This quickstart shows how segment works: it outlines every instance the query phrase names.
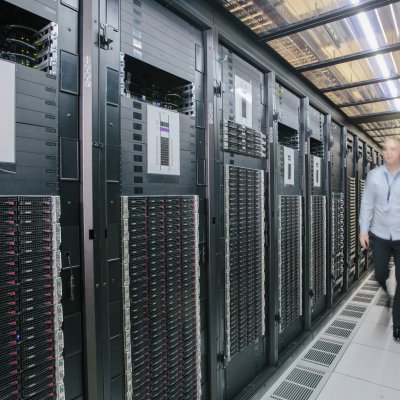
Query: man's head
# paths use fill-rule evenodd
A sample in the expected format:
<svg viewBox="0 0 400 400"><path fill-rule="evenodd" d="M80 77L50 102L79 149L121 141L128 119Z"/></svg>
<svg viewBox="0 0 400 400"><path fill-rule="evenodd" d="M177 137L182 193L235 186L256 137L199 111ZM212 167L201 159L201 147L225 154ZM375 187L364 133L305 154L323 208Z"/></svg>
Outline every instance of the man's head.
<svg viewBox="0 0 400 400"><path fill-rule="evenodd" d="M396 166L400 165L400 141L397 139L393 138L389 138L385 140L383 147L384 147L383 152L383 156L385 163L389 166Z"/></svg>

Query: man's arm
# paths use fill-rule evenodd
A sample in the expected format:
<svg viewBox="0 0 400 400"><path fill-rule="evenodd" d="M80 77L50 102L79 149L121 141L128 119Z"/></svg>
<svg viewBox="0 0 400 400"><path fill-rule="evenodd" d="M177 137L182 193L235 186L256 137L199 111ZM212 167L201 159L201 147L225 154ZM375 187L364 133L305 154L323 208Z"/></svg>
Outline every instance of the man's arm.
<svg viewBox="0 0 400 400"><path fill-rule="evenodd" d="M374 211L375 200L374 197L373 188L371 180L371 173L368 173L362 198L359 218L360 234L359 240L361 245L364 250L369 246L369 238L368 233L372 219Z"/></svg>

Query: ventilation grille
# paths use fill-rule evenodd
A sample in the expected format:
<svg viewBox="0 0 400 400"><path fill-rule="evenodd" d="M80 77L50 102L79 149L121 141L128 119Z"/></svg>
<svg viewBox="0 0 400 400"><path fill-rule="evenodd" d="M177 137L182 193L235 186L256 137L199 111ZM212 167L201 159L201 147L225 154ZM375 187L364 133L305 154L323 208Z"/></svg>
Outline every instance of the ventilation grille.
<svg viewBox="0 0 400 400"><path fill-rule="evenodd" d="M331 245L332 249L332 274L337 282L341 277L342 279L344 269L343 264L344 266L344 193L333 193L332 196L332 241Z"/></svg>
<svg viewBox="0 0 400 400"><path fill-rule="evenodd" d="M323 298L326 293L326 212L326 197L319 195L312 195L311 202L311 288L313 289L314 295L312 299L313 304Z"/></svg>
<svg viewBox="0 0 400 400"><path fill-rule="evenodd" d="M306 361L327 367L329 367L332 363L339 352L343 345L344 344L336 342L332 342L325 340L318 340L314 345L307 353L302 360Z"/></svg>
<svg viewBox="0 0 400 400"><path fill-rule="evenodd" d="M375 296L374 294L358 292L353 298L352 300L355 301L365 303L370 303Z"/></svg>
<svg viewBox="0 0 400 400"><path fill-rule="evenodd" d="M347 247L350 258L352 258L355 256L357 239L356 236L357 231L356 210L356 185L355 178L349 177L347 179Z"/></svg>
<svg viewBox="0 0 400 400"><path fill-rule="evenodd" d="M331 325L325 332L325 334L342 338L348 338L351 334L357 324L353 322L346 321L340 320L335 320Z"/></svg>
<svg viewBox="0 0 400 400"><path fill-rule="evenodd" d="M368 282L362 286L362 290L373 291L375 292L376 291L379 289L379 284L377 283L372 283Z"/></svg>
<svg viewBox="0 0 400 400"><path fill-rule="evenodd" d="M340 315L353 318L360 319L363 315L366 309L366 306L353 305L349 304L350 305L347 305L341 313Z"/></svg>
<svg viewBox="0 0 400 400"><path fill-rule="evenodd" d="M381 306L387 306L389 299L386 293L385 292L381 294L376 303L376 305Z"/></svg>
<svg viewBox="0 0 400 400"><path fill-rule="evenodd" d="M317 387L323 376L325 372L301 366L295 367L285 380L288 381L299 384L306 387L314 389Z"/></svg>
<svg viewBox="0 0 400 400"><path fill-rule="evenodd" d="M242 351L259 337L265 334L265 325L264 258L264 178L262 170L234 167L226 164L224 177L225 193L225 295L226 351L228 360L236 354Z"/></svg>
<svg viewBox="0 0 400 400"><path fill-rule="evenodd" d="M302 294L301 290L302 284L302 225L301 202L301 196L280 196L280 213L279 220L280 224L279 235L279 277L280 313L281 317L280 330L281 332L296 321L301 314L302 306Z"/></svg>
<svg viewBox="0 0 400 400"><path fill-rule="evenodd" d="M305 400L309 399L313 392L313 390L309 388L306 388L297 384L290 382L284 381L273 394L270 398L281 400Z"/></svg>

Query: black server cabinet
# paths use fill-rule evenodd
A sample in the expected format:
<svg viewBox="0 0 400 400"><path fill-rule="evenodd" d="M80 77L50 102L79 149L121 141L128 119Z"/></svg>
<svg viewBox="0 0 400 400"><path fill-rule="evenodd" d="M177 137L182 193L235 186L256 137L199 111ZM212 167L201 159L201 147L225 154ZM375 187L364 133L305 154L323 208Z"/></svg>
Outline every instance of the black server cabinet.
<svg viewBox="0 0 400 400"><path fill-rule="evenodd" d="M79 75L78 70L78 15L76 9L64 5L64 1L24 1L0 1L0 22L1 40L0 51L1 87L7 94L7 105L1 110L2 132L0 163L1 226L0 240L2 272L1 287L15 285L8 300L1 307L7 313L1 315L2 331L0 342L2 372L0 378L0 397L13 399L38 398L79 399L83 394L82 373L82 309L80 288L81 262L79 239L80 226L79 211L79 165L77 147L78 132L77 119ZM10 371L7 365L12 367L12 375L7 375Z"/></svg>
<svg viewBox="0 0 400 400"><path fill-rule="evenodd" d="M330 166L331 200L330 212L331 224L330 252L331 266L330 275L333 300L343 291L344 279L344 267L345 263L344 254L345 250L344 246L345 232L345 196L344 163L344 157L346 145L345 140L345 136L343 132L343 128L334 122L331 124L330 147Z"/></svg>
<svg viewBox="0 0 400 400"><path fill-rule="evenodd" d="M363 192L364 191L366 174L367 173L366 169L368 160L367 161L366 143L361 138L357 137L356 140L357 151L356 168L356 185L357 223L357 235L356 239L357 259L356 278L358 279L365 271L367 267L366 259L367 255L365 250L362 249L360 243L358 239L359 233L359 227L358 220Z"/></svg>
<svg viewBox="0 0 400 400"><path fill-rule="evenodd" d="M307 269L303 276L308 276L308 280L305 294L305 305L308 309L306 315L308 319L307 324L308 324L325 310L327 302L327 224L327 174L326 176L328 155L327 146L328 124L325 122L327 117L311 106L307 108L307 124L305 142L305 158L304 156L306 183L305 218L306 236L305 241L306 245L304 269Z"/></svg>
<svg viewBox="0 0 400 400"><path fill-rule="evenodd" d="M373 161L374 167L380 166L379 165L379 154L378 150L374 149L373 150Z"/></svg>
<svg viewBox="0 0 400 400"><path fill-rule="evenodd" d="M272 214L271 251L271 258L270 275L273 280L271 285L276 285L277 289L275 296L271 301L274 307L273 316L276 322L274 330L278 336L276 347L283 350L303 329L303 294L304 290L303 269L303 228L304 212L303 192L304 186L303 155L304 149L303 130L306 124L305 113L307 99L302 100L279 83L275 84L275 114L272 141L271 181L273 210Z"/></svg>
<svg viewBox="0 0 400 400"><path fill-rule="evenodd" d="M266 171L265 98L264 74L224 46L220 44L217 57L222 60L217 71L217 80L221 82L222 92L217 101L217 125L215 157L215 172L216 208L217 258L215 267L219 276L218 291L218 332L222 332L223 340L220 344L221 363L218 369L219 382L218 399L232 399L266 367L265 278L265 175Z"/></svg>
<svg viewBox="0 0 400 400"><path fill-rule="evenodd" d="M374 158L374 151L371 145L366 145L366 153L364 171L365 169L365 180L367 176L367 175L372 169L376 167L375 161ZM366 265L365 269L369 269L373 268L372 256L372 252L371 247L369 247L366 252Z"/></svg>
<svg viewBox="0 0 400 400"><path fill-rule="evenodd" d="M113 103L120 106L120 110L108 108L108 118L116 115L116 125L111 128L119 140L115 143L116 159L109 159L109 166L119 183L115 192L115 202L122 193L122 208L113 213L123 240L115 240L116 254L122 253L117 275L122 287L122 300L114 312L110 309L110 325L113 329L112 314L123 315L119 322L122 335L118 350L118 366L122 376L112 394L115 399L208 398L207 353L207 307L206 210L204 85L205 61L202 31L154 1L121 0L120 53L113 61L117 61L114 83L118 89Z"/></svg>
<svg viewBox="0 0 400 400"><path fill-rule="evenodd" d="M350 284L354 281L356 272L356 259L358 246L357 241L357 234L358 230L357 225L357 208L356 197L357 193L356 168L356 159L357 155L356 140L354 135L346 132L346 146L345 169L346 182L345 203L346 212L345 221L346 260L345 283L346 292Z"/></svg>

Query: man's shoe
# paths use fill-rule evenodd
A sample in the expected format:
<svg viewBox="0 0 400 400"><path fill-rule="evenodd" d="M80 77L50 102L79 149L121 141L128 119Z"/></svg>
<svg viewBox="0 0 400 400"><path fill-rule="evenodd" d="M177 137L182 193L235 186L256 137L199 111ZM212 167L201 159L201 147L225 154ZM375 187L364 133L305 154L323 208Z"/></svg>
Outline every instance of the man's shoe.
<svg viewBox="0 0 400 400"><path fill-rule="evenodd" d="M399 341L400 341L400 327L393 327L393 336L394 340Z"/></svg>

